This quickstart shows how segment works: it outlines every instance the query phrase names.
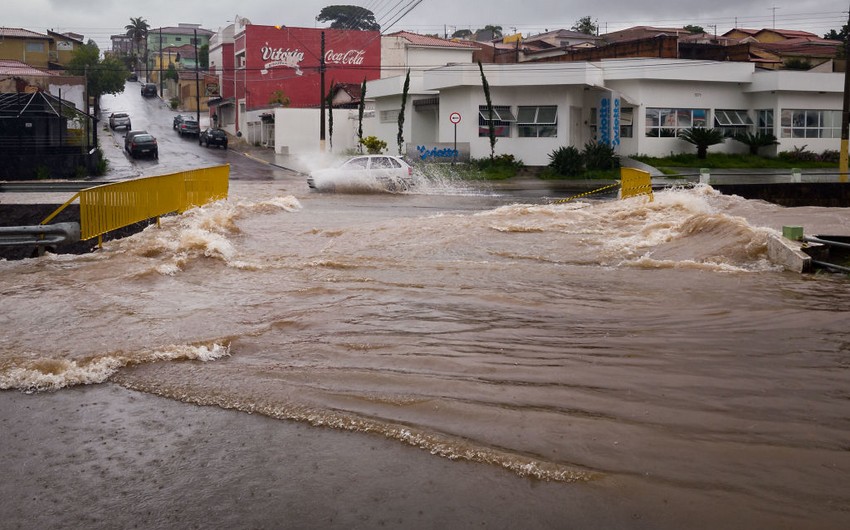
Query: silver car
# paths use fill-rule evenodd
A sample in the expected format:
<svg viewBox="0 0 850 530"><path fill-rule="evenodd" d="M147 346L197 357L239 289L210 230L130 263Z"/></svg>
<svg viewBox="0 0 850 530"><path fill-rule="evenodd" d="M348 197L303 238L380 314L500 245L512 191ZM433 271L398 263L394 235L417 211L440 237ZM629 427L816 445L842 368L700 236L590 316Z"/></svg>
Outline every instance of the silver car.
<svg viewBox="0 0 850 530"><path fill-rule="evenodd" d="M412 167L399 157L384 155L364 155L350 158L337 167L313 171L307 179L308 187L319 190L337 190L344 189L361 190L378 189L388 191L408 191L414 184L413 171Z"/></svg>
<svg viewBox="0 0 850 530"><path fill-rule="evenodd" d="M127 113L117 112L113 113L109 116L109 125L112 130L122 128L128 131L131 129L131 119Z"/></svg>

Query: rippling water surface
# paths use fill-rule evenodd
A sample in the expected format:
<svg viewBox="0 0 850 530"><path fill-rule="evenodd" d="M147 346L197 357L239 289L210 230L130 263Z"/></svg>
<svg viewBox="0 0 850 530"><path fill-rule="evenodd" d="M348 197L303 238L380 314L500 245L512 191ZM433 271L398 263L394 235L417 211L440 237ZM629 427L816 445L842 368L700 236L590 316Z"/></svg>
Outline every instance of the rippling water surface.
<svg viewBox="0 0 850 530"><path fill-rule="evenodd" d="M0 339L0 388L41 391L105 381L190 403L210 405L385 437L425 449L438 456L500 466L531 480L633 484L641 488L664 487L729 499L728 503L809 525L830 527L850 517L850 334L847 330L850 284L846 276L805 276L784 272L767 260L766 242L784 224L802 224L808 232L850 234L850 215L842 209L786 208L718 194L708 187L662 191L649 203L644 198L556 203L543 199L519 201L492 193L342 194L277 194L273 184L235 183L229 200L162 220L162 226L107 245L95 254L0 263L3 335Z"/></svg>

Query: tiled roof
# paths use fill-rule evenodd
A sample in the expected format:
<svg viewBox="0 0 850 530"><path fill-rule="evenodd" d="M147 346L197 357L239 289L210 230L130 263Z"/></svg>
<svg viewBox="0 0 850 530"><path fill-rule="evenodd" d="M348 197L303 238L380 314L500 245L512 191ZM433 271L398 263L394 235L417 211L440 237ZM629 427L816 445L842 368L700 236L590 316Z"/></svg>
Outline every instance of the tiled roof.
<svg viewBox="0 0 850 530"><path fill-rule="evenodd" d="M455 41L403 31L386 35L386 36L403 38L415 46L438 47L442 47L466 49L473 49L477 48L476 43L461 41Z"/></svg>
<svg viewBox="0 0 850 530"><path fill-rule="evenodd" d="M41 34L28 30L20 28L14 28L0 27L0 37L17 38L27 38L50 39L47 35Z"/></svg>
<svg viewBox="0 0 850 530"><path fill-rule="evenodd" d="M0 59L0 75L9 76L42 76L57 75L54 73L34 68L27 64L19 61L13 60Z"/></svg>

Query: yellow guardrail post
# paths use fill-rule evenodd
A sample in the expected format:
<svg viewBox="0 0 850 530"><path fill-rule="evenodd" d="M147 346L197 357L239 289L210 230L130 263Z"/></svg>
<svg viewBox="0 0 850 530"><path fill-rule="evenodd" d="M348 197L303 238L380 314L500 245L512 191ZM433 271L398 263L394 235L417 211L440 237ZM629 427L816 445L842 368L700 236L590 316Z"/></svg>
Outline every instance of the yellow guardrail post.
<svg viewBox="0 0 850 530"><path fill-rule="evenodd" d="M648 196L650 201L654 200L650 173L645 171L633 168L621 168L621 188L620 195L621 199L644 195Z"/></svg>

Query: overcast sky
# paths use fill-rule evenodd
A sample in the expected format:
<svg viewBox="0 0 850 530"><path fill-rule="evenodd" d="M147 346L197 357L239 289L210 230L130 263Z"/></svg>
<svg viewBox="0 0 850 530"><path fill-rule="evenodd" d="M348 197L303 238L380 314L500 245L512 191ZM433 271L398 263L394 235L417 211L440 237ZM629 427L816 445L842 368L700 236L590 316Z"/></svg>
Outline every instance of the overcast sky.
<svg viewBox="0 0 850 530"><path fill-rule="evenodd" d="M324 6L338 4L357 5L372 10L384 30L391 32L404 29L429 34L450 34L457 29L475 30L490 24L503 27L505 33L520 32L526 36L554 29L570 29L581 17L590 16L603 33L637 25L672 27L692 24L722 33L734 27L799 29L822 35L831 29L839 30L847 21L848 0L652 0L596 0L592 2L572 0L423 0L404 16L405 8L416 4L416 0L244 0L229 2L218 0L147 0L140 2L105 0L2 0L0 26L25 28L38 32L49 30L79 33L94 40L103 48L109 45L109 36L123 32L131 17L142 17L153 27L175 26L179 23L197 23L213 31L229 24L236 15L249 19L253 24L323 27L314 20Z"/></svg>

